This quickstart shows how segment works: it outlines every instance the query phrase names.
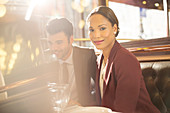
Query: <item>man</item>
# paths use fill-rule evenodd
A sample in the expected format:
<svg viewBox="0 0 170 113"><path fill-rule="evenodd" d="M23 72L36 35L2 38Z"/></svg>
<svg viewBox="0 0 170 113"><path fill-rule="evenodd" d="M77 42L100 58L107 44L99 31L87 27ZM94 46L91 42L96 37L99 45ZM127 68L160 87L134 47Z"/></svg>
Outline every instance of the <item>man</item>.
<svg viewBox="0 0 170 113"><path fill-rule="evenodd" d="M50 47L51 52L56 55L57 59L58 59L56 64L60 64L60 70L61 73L64 78L66 82L70 84L71 90L71 100L73 100L81 104L82 105L90 105L94 98L91 93L91 78L95 79L96 67L96 57L94 52L93 49L76 47L72 45L73 41L73 27L71 23L66 19L65 18L57 19L57 18L50 21L49 22L46 27L47 31L49 35L48 40ZM64 74L67 70L68 67L68 75ZM66 64L66 67L64 67L64 64ZM64 71L63 73L62 69L63 67Z"/></svg>

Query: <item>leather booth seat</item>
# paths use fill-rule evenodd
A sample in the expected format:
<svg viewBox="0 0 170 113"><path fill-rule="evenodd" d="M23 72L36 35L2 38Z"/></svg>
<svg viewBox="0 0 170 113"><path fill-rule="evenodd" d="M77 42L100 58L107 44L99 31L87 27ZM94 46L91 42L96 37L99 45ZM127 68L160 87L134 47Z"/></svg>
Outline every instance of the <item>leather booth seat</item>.
<svg viewBox="0 0 170 113"><path fill-rule="evenodd" d="M150 62L140 62L142 71L144 78L144 82L145 80L146 87L150 95L152 101L155 106L159 109L161 113L170 113L170 61L154 61Z"/></svg>

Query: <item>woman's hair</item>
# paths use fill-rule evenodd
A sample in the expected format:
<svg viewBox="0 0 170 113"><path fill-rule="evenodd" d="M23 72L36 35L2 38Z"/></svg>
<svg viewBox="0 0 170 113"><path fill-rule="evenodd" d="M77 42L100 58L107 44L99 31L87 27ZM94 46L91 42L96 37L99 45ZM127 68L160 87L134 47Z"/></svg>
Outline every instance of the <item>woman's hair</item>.
<svg viewBox="0 0 170 113"><path fill-rule="evenodd" d="M99 6L97 7L91 11L87 18L87 22L88 20L91 16L95 14L99 14L103 16L109 20L111 23L113 27L115 23L117 26L117 33L115 34L116 38L119 32L119 22L115 14L112 9L108 8L110 7L103 6Z"/></svg>

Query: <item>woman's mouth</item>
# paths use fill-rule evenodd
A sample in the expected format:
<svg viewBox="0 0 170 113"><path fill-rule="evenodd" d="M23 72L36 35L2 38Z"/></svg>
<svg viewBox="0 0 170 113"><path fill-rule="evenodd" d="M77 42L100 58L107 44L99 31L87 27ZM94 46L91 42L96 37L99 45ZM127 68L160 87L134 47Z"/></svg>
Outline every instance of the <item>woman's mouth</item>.
<svg viewBox="0 0 170 113"><path fill-rule="evenodd" d="M100 45L104 40L100 40L98 41L93 41L96 45Z"/></svg>

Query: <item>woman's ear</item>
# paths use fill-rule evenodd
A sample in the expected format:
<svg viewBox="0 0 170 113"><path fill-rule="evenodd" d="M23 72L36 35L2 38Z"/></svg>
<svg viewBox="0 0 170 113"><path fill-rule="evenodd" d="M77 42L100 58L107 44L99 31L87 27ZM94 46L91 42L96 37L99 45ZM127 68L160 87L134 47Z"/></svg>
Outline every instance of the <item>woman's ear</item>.
<svg viewBox="0 0 170 113"><path fill-rule="evenodd" d="M117 24L114 24L113 29L114 34L116 35L117 31Z"/></svg>

